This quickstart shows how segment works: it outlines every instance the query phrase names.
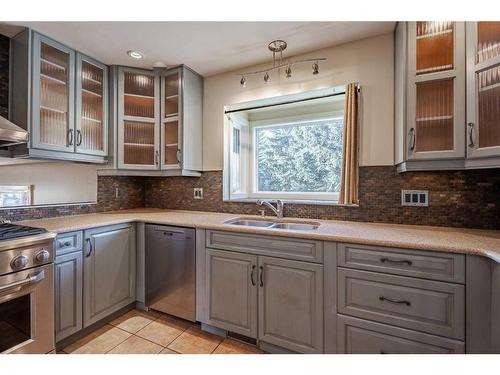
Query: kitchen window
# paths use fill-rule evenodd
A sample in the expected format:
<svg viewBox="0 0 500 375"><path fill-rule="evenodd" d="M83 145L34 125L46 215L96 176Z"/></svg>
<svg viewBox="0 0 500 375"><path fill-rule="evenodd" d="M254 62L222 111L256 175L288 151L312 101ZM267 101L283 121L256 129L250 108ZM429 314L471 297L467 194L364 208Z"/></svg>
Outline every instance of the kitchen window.
<svg viewBox="0 0 500 375"><path fill-rule="evenodd" d="M227 157L224 170L225 200L282 199L296 201L319 201L334 202L338 201L341 179L343 131L343 95L316 103L307 102L261 111L252 110L235 112L228 115L228 125L226 143Z"/></svg>

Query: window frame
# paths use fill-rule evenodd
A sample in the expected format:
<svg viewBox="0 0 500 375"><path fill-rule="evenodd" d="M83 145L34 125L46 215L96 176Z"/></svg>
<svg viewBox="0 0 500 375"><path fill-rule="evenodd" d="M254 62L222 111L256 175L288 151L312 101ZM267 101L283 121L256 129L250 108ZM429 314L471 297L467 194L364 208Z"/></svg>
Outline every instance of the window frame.
<svg viewBox="0 0 500 375"><path fill-rule="evenodd" d="M336 86L270 97L266 97L237 103L223 105L224 140L223 149L223 173L222 177L223 187L222 195L223 201L232 202L254 202L260 199L281 199L291 203L300 204L306 204L327 205L338 204L339 193L323 193L319 192L297 193L282 192L256 193L252 191L252 185L255 180L253 166L251 167L254 143L251 139L253 135L250 129L250 123L248 119L248 113L257 109L268 107L282 106L330 97L345 94L345 85ZM241 147L245 147L246 161L241 161L240 171L242 176L245 180L239 192L233 192L232 179L232 145L233 141L232 130L235 118L244 118L245 127L243 134L249 138L246 146L241 139ZM302 115L278 118L282 121L311 119L315 116L321 116L325 113L313 113ZM333 117L344 117L344 105L338 109L327 112ZM262 124L266 121L275 122L279 119L260 121L250 121L254 124ZM345 95L343 95L343 101L345 101Z"/></svg>
<svg viewBox="0 0 500 375"><path fill-rule="evenodd" d="M256 140L257 130L264 128L277 128L312 122L317 122L331 120L343 119L343 111L333 111L327 112L296 116L284 117L270 120L252 121L249 124L249 156L248 175L252 177L248 179L247 193L248 198L256 200L261 198L274 199L280 199L298 201L321 201L338 202L340 192L284 192L258 191L258 168L256 164L257 147Z"/></svg>

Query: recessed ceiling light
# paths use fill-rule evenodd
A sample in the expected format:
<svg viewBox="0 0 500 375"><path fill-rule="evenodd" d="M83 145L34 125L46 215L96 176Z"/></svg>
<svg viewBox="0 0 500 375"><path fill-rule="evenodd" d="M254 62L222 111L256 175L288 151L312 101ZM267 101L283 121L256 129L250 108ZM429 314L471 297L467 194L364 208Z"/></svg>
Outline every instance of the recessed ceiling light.
<svg viewBox="0 0 500 375"><path fill-rule="evenodd" d="M141 59L143 58L143 54L137 51L132 50L128 50L126 54L135 59Z"/></svg>

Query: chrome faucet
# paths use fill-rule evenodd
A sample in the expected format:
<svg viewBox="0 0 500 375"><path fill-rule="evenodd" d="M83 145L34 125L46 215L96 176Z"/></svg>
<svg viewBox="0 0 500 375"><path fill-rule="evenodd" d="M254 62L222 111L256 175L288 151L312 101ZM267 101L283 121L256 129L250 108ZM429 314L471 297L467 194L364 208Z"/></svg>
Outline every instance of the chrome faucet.
<svg viewBox="0 0 500 375"><path fill-rule="evenodd" d="M273 201L263 200L257 200L257 202L256 202L258 206L262 206L264 205L271 209L277 217L279 219L283 218L284 205L283 201L278 199L278 200ZM271 202L276 202L276 206L275 208Z"/></svg>

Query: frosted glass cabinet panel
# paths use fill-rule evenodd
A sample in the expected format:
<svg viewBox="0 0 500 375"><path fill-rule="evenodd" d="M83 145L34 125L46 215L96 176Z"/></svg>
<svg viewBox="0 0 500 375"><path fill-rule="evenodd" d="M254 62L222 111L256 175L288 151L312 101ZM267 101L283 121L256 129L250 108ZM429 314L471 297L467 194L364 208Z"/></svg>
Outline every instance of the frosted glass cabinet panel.
<svg viewBox="0 0 500 375"><path fill-rule="evenodd" d="M108 132L107 99L107 66L83 55L77 54L77 106L76 129L76 147L78 152L94 155L99 155L103 156L107 155L107 136Z"/></svg>
<svg viewBox="0 0 500 375"><path fill-rule="evenodd" d="M463 22L439 21L441 22L408 22L408 66L406 140L407 159L432 159L463 158L465 154L465 134L464 130L465 116L465 60L465 26Z"/></svg>
<svg viewBox="0 0 500 375"><path fill-rule="evenodd" d="M162 126L161 142L162 146L161 154L162 162L162 169L179 169L181 164L180 125L182 114L182 70L176 69L162 74L161 81L161 98L162 106L161 110Z"/></svg>
<svg viewBox="0 0 500 375"><path fill-rule="evenodd" d="M453 128L454 124L453 116L454 110L453 79L445 79L443 80L429 81L417 83L416 108L416 121L414 142L411 146L416 152L452 150L454 142Z"/></svg>
<svg viewBox="0 0 500 375"><path fill-rule="evenodd" d="M472 158L496 156L500 156L500 22L469 22L467 26L467 133L467 157Z"/></svg>
<svg viewBox="0 0 500 375"><path fill-rule="evenodd" d="M128 169L159 169L160 157L159 143L160 138L159 123L159 76L154 72L130 68L120 68L118 76L118 136L119 168Z"/></svg>
<svg viewBox="0 0 500 375"><path fill-rule="evenodd" d="M33 127L33 147L46 150L67 151L73 151L75 139L74 128L74 67L75 55L74 51L39 34L34 34L33 41Z"/></svg>
<svg viewBox="0 0 500 375"><path fill-rule="evenodd" d="M416 71L418 75L422 74L453 69L454 65L454 22L444 22L439 21L435 22L416 22Z"/></svg>

